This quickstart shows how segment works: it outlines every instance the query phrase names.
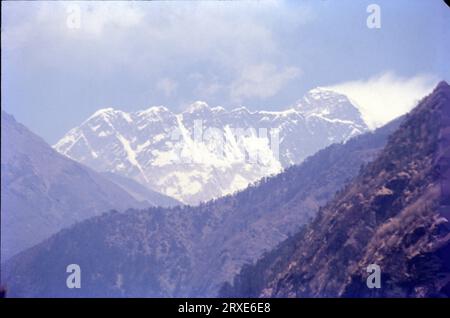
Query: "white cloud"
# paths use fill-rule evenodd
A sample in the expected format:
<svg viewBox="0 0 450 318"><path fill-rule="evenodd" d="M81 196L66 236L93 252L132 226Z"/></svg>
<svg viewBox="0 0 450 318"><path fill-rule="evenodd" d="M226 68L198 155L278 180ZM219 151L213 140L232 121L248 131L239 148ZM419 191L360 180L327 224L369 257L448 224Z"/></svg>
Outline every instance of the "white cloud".
<svg viewBox="0 0 450 318"><path fill-rule="evenodd" d="M100 35L106 27L113 26L116 28L126 28L135 26L141 24L144 14L142 10L131 2L132 3L126 3L120 2L112 4L113 3L102 3L93 5L92 3L88 3L84 2L75 2L75 4L80 6L81 14L80 16L81 20L81 26L86 30L84 31Z"/></svg>
<svg viewBox="0 0 450 318"><path fill-rule="evenodd" d="M162 92L167 97L171 96L176 90L177 89L177 85L176 81L172 80L168 78L164 78L160 80L159 80L156 85L156 89Z"/></svg>
<svg viewBox="0 0 450 318"><path fill-rule="evenodd" d="M132 1L94 2L79 1L69 2L44 2L29 3L7 3L6 8L12 18L17 12L24 13L24 17L16 20L8 19L2 27L2 43L5 49L23 49L23 46L39 46L48 41L53 46L52 55L47 59L65 59L70 60L73 54L81 62L81 58L91 59L91 50L102 57L103 63L113 65L115 63L128 64L133 68L141 70L143 65L155 71L159 68L192 62L212 63L223 69L235 73L251 63L260 63L264 60L279 60L283 54L275 35L280 15L292 25L308 23L314 17L309 7L302 7L293 13L285 3L277 1L225 2L136 2ZM71 14L66 10L70 7L79 6L81 25L79 29L72 29L67 26L67 20ZM272 15L275 10L277 15Z"/></svg>
<svg viewBox="0 0 450 318"><path fill-rule="evenodd" d="M232 100L240 101L243 99L255 97L262 99L273 96L279 92L289 81L299 76L301 71L297 68L292 66L281 69L277 68L274 64L264 63L262 64L252 65L244 68L239 77L231 84L230 93Z"/></svg>
<svg viewBox="0 0 450 318"><path fill-rule="evenodd" d="M222 83L220 83L217 76L206 76L202 73L194 72L187 76L188 81L192 82L194 87L194 92L198 99L208 99L223 91L227 87Z"/></svg>
<svg viewBox="0 0 450 318"><path fill-rule="evenodd" d="M2 25L2 47L7 56L11 56L18 60L23 56L30 69L36 70L36 74L48 74L53 70L61 70L76 85L77 80L87 80L98 84L99 91L92 94L103 94L113 87L120 86L122 82L138 92L133 96L139 103L148 98L160 98L166 102L180 103L199 98L224 102L234 102L254 96L260 99L274 95L291 79L298 75L298 68L282 66L296 64L288 62L289 57L283 45L283 38L279 34L308 23L316 17L310 6L301 4L294 7L282 1L214 2L141 2L137 1L89 2L8 2L6 6L6 20ZM80 28L70 28L67 22L71 13L66 9L75 5L80 7ZM202 74L202 78L195 83L187 75L195 72ZM148 83L156 83L152 93L148 90L137 91ZM176 83L167 79L176 79Z"/></svg>
<svg viewBox="0 0 450 318"><path fill-rule="evenodd" d="M419 75L409 78L399 76L392 72L386 72L364 80L350 81L326 87L348 96L358 107L364 119L370 128L376 128L406 113L412 109L422 97L430 93L438 81L434 76L428 75Z"/></svg>
<svg viewBox="0 0 450 318"><path fill-rule="evenodd" d="M70 18L75 15L81 22L79 28L75 28L84 36L89 35L101 36L105 32L109 32L108 27L114 27L116 32L119 29L124 29L142 24L145 11L133 2L90 2L82 1L54 2L43 1L24 5L20 3L9 3L7 9L11 10L15 9L15 12L25 12L29 13L20 20L10 24L5 30L6 35L10 32L21 33L22 37L32 38L35 33L41 33L45 31L47 36L51 37L59 33L65 33L70 32L71 27L67 23ZM14 43L16 39L10 38L7 44Z"/></svg>

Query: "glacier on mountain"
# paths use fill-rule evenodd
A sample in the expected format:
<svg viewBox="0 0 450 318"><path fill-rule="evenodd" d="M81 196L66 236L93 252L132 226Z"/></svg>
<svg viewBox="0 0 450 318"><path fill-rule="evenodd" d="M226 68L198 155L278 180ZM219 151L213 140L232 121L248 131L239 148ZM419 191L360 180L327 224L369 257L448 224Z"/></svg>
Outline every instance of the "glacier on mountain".
<svg viewBox="0 0 450 318"><path fill-rule="evenodd" d="M53 146L56 150L69 157L102 172L111 172L131 178L151 189L173 197L187 204L195 204L236 192L264 177L278 173L290 165L300 163L308 156L332 143L346 141L352 137L369 130L358 110L346 96L323 88L315 88L309 92L293 106L284 111L251 111L243 106L229 111L219 106L211 108L206 102L198 101L190 105L186 111L177 114L162 106L154 106L145 110L129 113L112 108L105 108L97 111L79 126L72 129Z"/></svg>

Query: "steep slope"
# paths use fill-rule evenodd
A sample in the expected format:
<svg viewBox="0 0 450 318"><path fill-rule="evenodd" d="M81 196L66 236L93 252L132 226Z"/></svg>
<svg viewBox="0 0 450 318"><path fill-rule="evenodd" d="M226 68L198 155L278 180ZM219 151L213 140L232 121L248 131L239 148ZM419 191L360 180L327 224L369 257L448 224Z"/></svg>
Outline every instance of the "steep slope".
<svg viewBox="0 0 450 318"><path fill-rule="evenodd" d="M433 92L427 97L409 114L399 129L390 137L387 145L376 160L366 166L359 176L321 210L314 221L305 229L257 262L254 266L246 267L234 281L234 286L223 285L221 296L301 297L450 297L450 198L449 194L450 140L450 86L442 81ZM369 289L366 284L367 268L371 263L380 266L382 279L381 288Z"/></svg>
<svg viewBox="0 0 450 318"><path fill-rule="evenodd" d="M144 202L149 206L172 207L178 205L182 205L182 203L172 198L151 190L134 180L114 173L108 172L104 172L100 174L114 183L119 186L134 197L136 200Z"/></svg>
<svg viewBox="0 0 450 318"><path fill-rule="evenodd" d="M220 107L210 108L205 102L195 102L183 113L175 114L162 106L152 107L143 111L128 113L110 108L99 110L79 126L72 129L54 146L59 152L98 171L108 171L132 178L149 188L190 204L194 204L233 193L264 177L275 174L293 164L301 163L304 159L332 143L343 141L368 130L359 112L344 95L318 88L305 95L294 108L278 112L250 112L244 107L228 111Z"/></svg>
<svg viewBox="0 0 450 318"><path fill-rule="evenodd" d="M355 138L344 144L335 144L306 159L303 164L289 168L282 174L259 182L245 191L240 192L230 198L233 204L231 209L219 211L222 219L214 235L207 237L200 242L198 271L191 276L195 283L189 283L190 286L198 286L194 291L193 295L216 295L219 288L218 282L229 281L238 272L242 265L257 260L263 252L271 249L312 219L316 215L318 208L327 202L344 185L356 175L361 167L372 160L385 144L388 135L398 126L402 119L398 119L373 133L364 134ZM203 249L214 253L202 253Z"/></svg>
<svg viewBox="0 0 450 318"><path fill-rule="evenodd" d="M1 231L2 244L1 249L2 260L6 260L10 256L39 242L60 230L79 221L99 214L113 208L123 210L132 207L143 207L148 205L139 202L126 192L116 185L92 170L56 152L40 138L15 121L13 117L2 111L1 116Z"/></svg>
<svg viewBox="0 0 450 318"><path fill-rule="evenodd" d="M6 264L3 276L11 296L83 296L94 297L103 296L215 296L223 282L231 280L239 271L242 265L257 260L265 251L273 248L315 215L317 208L331 198L337 190L358 173L361 166L374 158L385 144L388 135L398 128L400 119L376 131L356 137L344 144L335 144L317 153L298 166L292 166L279 175L265 179L241 192L194 207L185 206L168 209L131 210L123 214L113 213L85 221L57 234L47 241L19 255ZM72 263L80 264L83 272L83 288L79 290L68 290L65 286L65 267Z"/></svg>

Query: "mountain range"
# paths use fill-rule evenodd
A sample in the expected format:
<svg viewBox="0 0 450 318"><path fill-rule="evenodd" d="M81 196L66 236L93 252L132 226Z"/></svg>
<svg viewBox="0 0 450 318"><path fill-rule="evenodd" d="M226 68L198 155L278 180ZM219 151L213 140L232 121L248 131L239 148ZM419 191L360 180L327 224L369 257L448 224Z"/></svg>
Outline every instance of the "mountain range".
<svg viewBox="0 0 450 318"><path fill-rule="evenodd" d="M99 174L91 169L60 154L53 149L42 139L34 134L8 114L2 110L1 117L1 248L2 260L6 260L13 255L40 242L56 232L77 222L97 215L108 210L115 209L121 211L131 207L142 208L154 205L169 206L179 204L176 201L144 188L140 196L134 195L124 189L125 178L119 177L121 181L111 181L112 177ZM127 183L134 183L132 179Z"/></svg>
<svg viewBox="0 0 450 318"><path fill-rule="evenodd" d="M310 91L292 107L285 111L274 112L262 111L252 112L243 107L228 111L221 107L210 107L204 102L195 102L184 112L176 114L163 106L157 106L141 111L129 113L111 108L98 110L80 125L72 129L55 144L54 148L61 153L100 172L112 172L135 180L148 188L189 204L196 204L230 194L242 189L264 177L276 174L293 164L299 164L307 157L333 143L344 141L369 130L359 111L346 96L323 88L317 88Z"/></svg>
<svg viewBox="0 0 450 318"><path fill-rule="evenodd" d="M232 279L244 264L256 261L266 251L275 247L314 217L318 207L326 203L344 185L359 172L360 168L375 157L384 146L388 137L399 126L401 118L382 128L353 138L345 143L334 144L304 160L302 164L292 166L276 176L264 178L243 191L195 206L185 206L166 209L152 208L145 210L130 210L123 213L109 213L81 222L53 236L48 240L22 253L6 263L2 278L7 284L10 295L30 297L38 296L89 297L129 297L216 296L223 283ZM79 264L83 272L83 288L79 290L68 290L65 285L65 267L71 263Z"/></svg>
<svg viewBox="0 0 450 318"><path fill-rule="evenodd" d="M204 296L273 297L448 297L450 293L450 227L448 221L450 217L450 86L442 81L430 95L424 98L412 112L375 131L364 133L343 142L330 145L274 176L264 177L243 190L193 206L133 208L121 213L112 211L79 222L53 235L48 239L14 256L2 266L2 282L6 283L9 297L200 297ZM66 266L74 263L80 265L82 272L82 289L66 288ZM367 269L373 263L381 268L382 289L369 289L366 284ZM196 105L194 112L203 109L205 105ZM302 116L307 116L308 108L304 107Z"/></svg>
<svg viewBox="0 0 450 318"><path fill-rule="evenodd" d="M367 165L352 182L345 187L338 195L321 209L314 221L252 265L246 266L234 280L233 284L225 284L221 291L221 296L244 297L450 297L450 86L442 81L431 94L423 100L406 118L404 122L390 138L388 144L375 160ZM368 288L366 281L368 277L368 269L372 264L379 267L381 275L381 288Z"/></svg>

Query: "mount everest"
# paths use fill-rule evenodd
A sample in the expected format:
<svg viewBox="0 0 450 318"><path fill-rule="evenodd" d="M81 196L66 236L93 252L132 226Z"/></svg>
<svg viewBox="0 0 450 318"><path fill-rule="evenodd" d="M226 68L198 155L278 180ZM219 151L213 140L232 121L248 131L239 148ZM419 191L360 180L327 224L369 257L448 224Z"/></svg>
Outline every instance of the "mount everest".
<svg viewBox="0 0 450 318"><path fill-rule="evenodd" d="M82 123L65 134L54 146L57 151L100 172L109 172L133 179L150 189L174 198L188 204L195 204L236 192L264 177L277 174L290 165L300 163L308 156L333 143L345 141L368 130L359 111L346 96L323 88L315 88L307 93L292 107L284 111L251 111L243 107L229 111L221 107L211 107L204 102L194 102L184 112L177 114L162 106L154 106L144 110L129 113L112 108L100 109Z"/></svg>

